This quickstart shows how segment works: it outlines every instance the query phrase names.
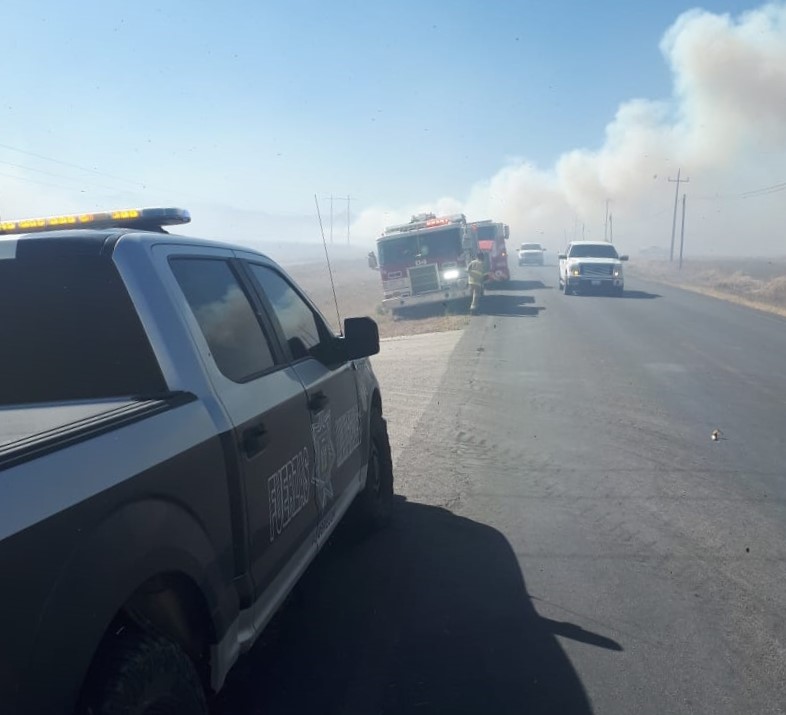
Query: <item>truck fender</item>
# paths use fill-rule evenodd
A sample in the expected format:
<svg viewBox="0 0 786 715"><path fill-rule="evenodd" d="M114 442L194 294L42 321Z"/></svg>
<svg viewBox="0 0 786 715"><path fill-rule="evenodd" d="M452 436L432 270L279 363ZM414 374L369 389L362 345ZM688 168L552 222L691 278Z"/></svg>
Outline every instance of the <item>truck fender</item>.
<svg viewBox="0 0 786 715"><path fill-rule="evenodd" d="M237 599L231 587L231 573L222 573L222 563L231 565L231 554L216 553L203 526L181 505L163 498L152 498L125 504L112 513L85 537L61 570L61 575L49 597L35 636L32 656L26 673L30 681L25 689L39 699L32 712L70 712L76 705L83 682L98 648L111 624L138 589L156 576L175 574L190 580L203 596L211 622L210 639L220 638L238 612ZM46 683L46 688L36 687L34 683Z"/></svg>

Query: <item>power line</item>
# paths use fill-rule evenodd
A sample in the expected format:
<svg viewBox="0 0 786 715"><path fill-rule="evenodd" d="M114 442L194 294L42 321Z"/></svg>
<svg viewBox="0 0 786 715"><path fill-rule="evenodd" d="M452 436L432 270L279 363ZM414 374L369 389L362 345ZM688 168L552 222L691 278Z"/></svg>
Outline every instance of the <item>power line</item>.
<svg viewBox="0 0 786 715"><path fill-rule="evenodd" d="M97 187L115 191L120 189L116 187L84 180L79 177L53 172L3 160L0 160L0 164L24 170L25 171L37 173L57 178L61 178L70 181L75 181L88 184ZM17 178L25 180L22 176Z"/></svg>
<svg viewBox="0 0 786 715"><path fill-rule="evenodd" d="M786 190L786 182L747 192L740 194L740 198L748 198L775 193Z"/></svg>
<svg viewBox="0 0 786 715"><path fill-rule="evenodd" d="M45 186L62 189L74 190L73 187L68 187L61 184L57 184L19 176L2 172L0 172L0 176L8 178L15 180L18 180Z"/></svg>
<svg viewBox="0 0 786 715"><path fill-rule="evenodd" d="M76 169L82 171L133 184L146 188L145 184L135 180L129 179L90 168L75 164L37 153L0 143L0 147L9 150L61 165Z"/></svg>
<svg viewBox="0 0 786 715"><path fill-rule="evenodd" d="M22 169L76 182L90 183L94 187L99 187L111 191L128 192L142 196L141 192L163 192L170 193L172 189L144 183L136 180L126 178L37 153L0 143L0 148L5 149L84 172L134 185L139 188L116 186L110 186L90 181L78 176L70 176L0 160L0 163ZM58 184L43 182L37 180L9 174L0 174L5 177L51 187L69 190L76 190L72 187ZM215 201L215 197L205 197L190 191L177 190L178 193L185 197L189 197L207 203Z"/></svg>
<svg viewBox="0 0 786 715"><path fill-rule="evenodd" d="M752 198L774 194L786 190L786 181L769 186L734 194L718 194L707 196L694 196L693 198L698 200L715 201L737 200L741 199Z"/></svg>

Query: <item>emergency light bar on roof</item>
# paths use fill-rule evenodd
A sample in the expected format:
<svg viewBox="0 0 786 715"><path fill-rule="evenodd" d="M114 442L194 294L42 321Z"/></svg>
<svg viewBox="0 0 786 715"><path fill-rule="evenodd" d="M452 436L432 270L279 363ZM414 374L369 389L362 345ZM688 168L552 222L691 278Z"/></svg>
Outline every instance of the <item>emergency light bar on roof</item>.
<svg viewBox="0 0 786 715"><path fill-rule="evenodd" d="M127 209L104 212L54 216L6 221L0 221L0 235L28 233L60 229L87 228L93 229L114 227L147 230L158 228L163 226L184 224L190 222L190 215L187 210L175 208L143 208L139 209Z"/></svg>
<svg viewBox="0 0 786 715"><path fill-rule="evenodd" d="M459 214L443 217L437 217L433 214L421 214L414 217L409 223L391 226L385 229L385 235L395 233L402 233L457 224L466 225L466 218L464 214Z"/></svg>

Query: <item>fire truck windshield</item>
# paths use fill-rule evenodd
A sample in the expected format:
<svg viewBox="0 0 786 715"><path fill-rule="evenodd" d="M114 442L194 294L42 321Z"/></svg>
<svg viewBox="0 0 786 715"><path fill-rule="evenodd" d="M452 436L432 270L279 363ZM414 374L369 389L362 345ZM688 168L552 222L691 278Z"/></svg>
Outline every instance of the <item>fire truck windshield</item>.
<svg viewBox="0 0 786 715"><path fill-rule="evenodd" d="M412 262L416 259L455 258L462 252L461 232L459 228L451 228L424 234L405 235L379 241L379 261L382 266Z"/></svg>

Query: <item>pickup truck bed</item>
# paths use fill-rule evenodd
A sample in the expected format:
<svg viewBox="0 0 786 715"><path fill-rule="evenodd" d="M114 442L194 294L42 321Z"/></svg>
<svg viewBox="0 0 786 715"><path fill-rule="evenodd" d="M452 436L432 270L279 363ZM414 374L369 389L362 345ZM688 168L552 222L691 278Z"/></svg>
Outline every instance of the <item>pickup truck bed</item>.
<svg viewBox="0 0 786 715"><path fill-rule="evenodd" d="M121 400L10 407L0 410L0 469L40 454L123 425L167 408L171 400L158 399L146 400L129 400Z"/></svg>

